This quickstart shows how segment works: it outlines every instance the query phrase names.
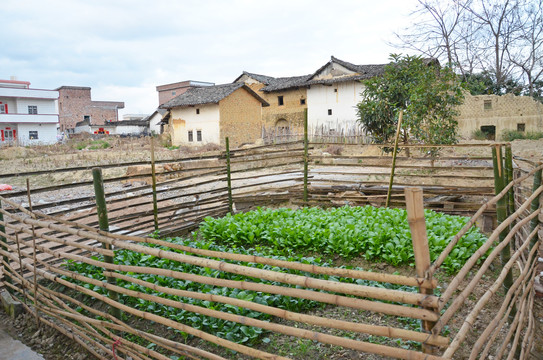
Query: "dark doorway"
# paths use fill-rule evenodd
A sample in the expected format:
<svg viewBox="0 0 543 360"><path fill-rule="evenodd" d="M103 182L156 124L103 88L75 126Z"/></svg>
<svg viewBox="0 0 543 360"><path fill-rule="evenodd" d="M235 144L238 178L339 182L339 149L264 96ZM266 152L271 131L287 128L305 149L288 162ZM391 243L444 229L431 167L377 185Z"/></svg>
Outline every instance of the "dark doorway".
<svg viewBox="0 0 543 360"><path fill-rule="evenodd" d="M496 127L493 125L489 125L485 126L481 126L481 128L480 128L483 133L488 140L495 140L496 138Z"/></svg>

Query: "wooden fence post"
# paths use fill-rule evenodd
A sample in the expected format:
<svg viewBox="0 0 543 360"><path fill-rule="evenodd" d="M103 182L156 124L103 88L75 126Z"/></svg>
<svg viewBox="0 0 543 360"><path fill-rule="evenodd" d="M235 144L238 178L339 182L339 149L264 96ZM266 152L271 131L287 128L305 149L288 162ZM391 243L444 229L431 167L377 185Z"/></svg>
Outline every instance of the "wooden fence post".
<svg viewBox="0 0 543 360"><path fill-rule="evenodd" d="M100 231L101 230L109 232L109 226L103 181L101 168L93 168L92 170L97 210ZM121 313L119 309L115 307L111 307L111 314L117 318L121 319ZM113 301L118 301L118 294L110 289L109 296ZM114 258L108 255L104 255L104 261L111 264L114 264ZM113 277L106 277L109 284L116 285L116 279ZM102 247L105 249L112 250L111 244L102 243Z"/></svg>
<svg viewBox="0 0 543 360"><path fill-rule="evenodd" d="M394 146L393 154L392 165L387 196L385 207L389 207L390 201L393 182L395 169L396 160L398 144L401 127L403 118L403 111L400 111L397 129Z"/></svg>
<svg viewBox="0 0 543 360"><path fill-rule="evenodd" d="M12 283L11 277L8 274L7 268L4 265L3 270L3 277L5 282L8 283ZM6 245L2 245L2 249L7 253L9 252L9 248L7 245L7 238L1 235L0 236L0 242L1 242ZM5 227L3 224L4 218L2 213L0 212L0 225L0 232L5 233ZM11 263L7 254L3 256L3 261L7 264ZM11 287L6 287L6 290L11 293L12 291ZM1 200L0 199L0 209L2 206Z"/></svg>
<svg viewBox="0 0 543 360"><path fill-rule="evenodd" d="M306 108L304 112L304 187L303 200L306 205L307 205L308 199L308 109Z"/></svg>
<svg viewBox="0 0 543 360"><path fill-rule="evenodd" d="M157 202L156 181L155 160L154 143L154 139L155 138L151 137L151 161L152 179L152 183L153 203L153 207L154 223L155 231L159 231L158 224L158 207Z"/></svg>
<svg viewBox="0 0 543 360"><path fill-rule="evenodd" d="M229 138L227 137L225 138L226 154L226 163L227 181L228 201L228 205L229 213L233 215L233 204L232 193L231 176L230 159L230 155Z"/></svg>
<svg viewBox="0 0 543 360"><path fill-rule="evenodd" d="M431 281L432 279L431 275L428 271L431 265L428 240L427 235L425 221L423 201L423 193L421 188L411 188L405 188L405 193L407 216L408 222L410 227L415 259L416 273L418 278L424 278ZM428 321L421 321L423 331L430 333L436 322ZM424 353L433 354L436 352L436 348L432 346L423 344L422 348ZM428 295L433 295L433 289L420 287L420 293Z"/></svg>

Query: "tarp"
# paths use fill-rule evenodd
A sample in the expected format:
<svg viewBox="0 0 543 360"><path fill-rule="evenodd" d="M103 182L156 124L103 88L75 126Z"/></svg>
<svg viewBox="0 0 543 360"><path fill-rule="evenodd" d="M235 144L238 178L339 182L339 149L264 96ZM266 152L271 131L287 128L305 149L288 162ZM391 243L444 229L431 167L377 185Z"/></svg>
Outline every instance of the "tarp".
<svg viewBox="0 0 543 360"><path fill-rule="evenodd" d="M0 184L0 191L3 191L12 190L12 186L5 184Z"/></svg>

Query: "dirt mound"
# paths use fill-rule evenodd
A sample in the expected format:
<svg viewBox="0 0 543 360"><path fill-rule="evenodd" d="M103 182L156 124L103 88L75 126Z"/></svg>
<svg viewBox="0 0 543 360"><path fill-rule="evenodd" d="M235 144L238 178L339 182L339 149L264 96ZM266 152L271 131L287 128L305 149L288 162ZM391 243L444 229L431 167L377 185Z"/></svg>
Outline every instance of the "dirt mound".
<svg viewBox="0 0 543 360"><path fill-rule="evenodd" d="M6 160L10 159L25 158L37 156L38 153L34 150L30 148L20 147L8 147L0 149L0 159L6 159Z"/></svg>

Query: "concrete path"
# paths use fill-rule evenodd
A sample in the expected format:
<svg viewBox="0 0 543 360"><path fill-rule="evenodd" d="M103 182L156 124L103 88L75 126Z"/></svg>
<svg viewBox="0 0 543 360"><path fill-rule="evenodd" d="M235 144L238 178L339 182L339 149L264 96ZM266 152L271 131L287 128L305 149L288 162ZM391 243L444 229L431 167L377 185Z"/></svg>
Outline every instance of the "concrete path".
<svg viewBox="0 0 543 360"><path fill-rule="evenodd" d="M36 353L30 349L30 348L19 341L14 339L0 327L0 360L42 360L45 358L43 356Z"/></svg>

